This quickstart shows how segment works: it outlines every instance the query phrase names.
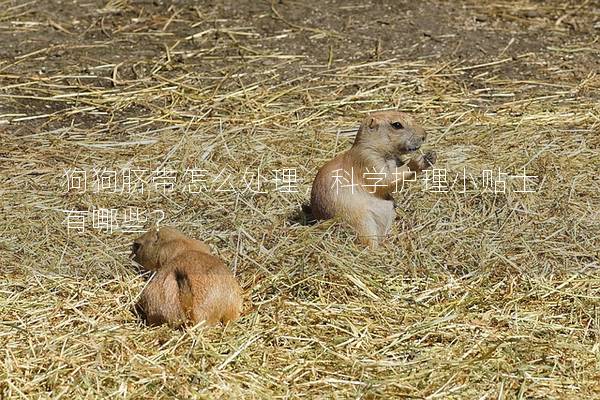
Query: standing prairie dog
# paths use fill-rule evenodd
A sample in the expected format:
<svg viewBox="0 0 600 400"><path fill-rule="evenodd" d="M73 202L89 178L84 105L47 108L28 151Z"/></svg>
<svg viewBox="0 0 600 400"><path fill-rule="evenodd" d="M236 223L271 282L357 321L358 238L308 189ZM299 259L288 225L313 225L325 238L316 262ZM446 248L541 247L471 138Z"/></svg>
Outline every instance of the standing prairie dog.
<svg viewBox="0 0 600 400"><path fill-rule="evenodd" d="M134 241L132 248L134 260L148 270L157 272L143 291L138 306L149 325L157 325L166 323L172 326L179 326L189 321L195 324L205 320L209 326L221 322L225 324L240 317L242 302L241 289L232 272L224 265L220 259L211 254L210 248L203 242L189 238L174 228L163 227L159 229L152 229Z"/></svg>
<svg viewBox="0 0 600 400"><path fill-rule="evenodd" d="M419 172L432 166L436 160L436 152L428 152L424 155L417 155L404 164L399 166L401 157L420 148L426 137L426 132L410 117L404 113L392 111L374 113L367 116L362 123L351 148L328 162L319 170L313 183L311 194L311 213L317 219L338 218L352 227L362 243L375 248L390 231L392 223L395 217L394 204L391 194L402 179L410 176L409 171Z"/></svg>

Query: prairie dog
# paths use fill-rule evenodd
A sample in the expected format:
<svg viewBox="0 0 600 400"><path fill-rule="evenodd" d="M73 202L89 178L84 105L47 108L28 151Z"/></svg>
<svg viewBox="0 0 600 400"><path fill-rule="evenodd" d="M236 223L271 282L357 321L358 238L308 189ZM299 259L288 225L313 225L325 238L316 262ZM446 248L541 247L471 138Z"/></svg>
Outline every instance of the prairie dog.
<svg viewBox="0 0 600 400"><path fill-rule="evenodd" d="M392 223L395 217L394 202L391 194L404 177L409 177L409 171L418 172L431 167L436 161L436 152L429 152L424 155L417 155L404 164L400 161L402 156L419 149L425 140L427 135L423 128L407 115L396 111L371 113L363 121L357 133L354 143L350 149L327 162L318 172L313 183L311 194L311 211L315 219L339 218L353 228L361 242L375 248L390 231ZM376 182L369 177L376 177L381 180ZM343 174L348 182L340 179Z"/></svg>
<svg viewBox="0 0 600 400"><path fill-rule="evenodd" d="M135 240L132 247L133 259L145 268L156 273L143 291L137 307L141 311L149 325L159 325L165 323L175 327L190 321L195 324L205 320L208 325L213 325L219 322L225 324L238 318L241 312L242 302L242 291L233 274L218 258L211 254L209 247L201 241L192 239L173 228L163 226L158 230L153 228Z"/></svg>

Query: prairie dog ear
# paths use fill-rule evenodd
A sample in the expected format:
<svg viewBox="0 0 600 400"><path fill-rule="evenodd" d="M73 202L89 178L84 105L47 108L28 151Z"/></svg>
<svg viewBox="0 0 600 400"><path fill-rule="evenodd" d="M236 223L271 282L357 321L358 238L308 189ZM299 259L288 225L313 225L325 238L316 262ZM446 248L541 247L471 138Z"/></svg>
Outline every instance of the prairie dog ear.
<svg viewBox="0 0 600 400"><path fill-rule="evenodd" d="M367 118L367 126L371 129L372 129L378 126L379 122L376 118L371 115L370 114Z"/></svg>
<svg viewBox="0 0 600 400"><path fill-rule="evenodd" d="M158 227L154 227L156 228L152 228L152 232L151 241L153 244L157 244L160 240L162 238L164 238L164 235Z"/></svg>

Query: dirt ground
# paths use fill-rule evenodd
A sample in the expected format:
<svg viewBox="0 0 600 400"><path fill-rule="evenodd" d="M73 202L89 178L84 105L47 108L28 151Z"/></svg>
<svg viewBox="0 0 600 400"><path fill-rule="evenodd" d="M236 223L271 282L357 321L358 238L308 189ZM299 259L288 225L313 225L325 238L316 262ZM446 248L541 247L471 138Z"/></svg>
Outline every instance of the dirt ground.
<svg viewBox="0 0 600 400"><path fill-rule="evenodd" d="M195 398L589 398L600 397L600 178L600 2L588 1L272 1L32 1L0 0L0 302L0 398L58 397ZM483 170L530 174L536 192L485 193L429 192L415 188L397 196L398 220L388 244L374 253L357 246L352 233L336 222L304 226L299 206L307 202L311 180L324 162L348 147L360 120L370 111L392 108L413 113L429 132L427 147L436 150L450 181L465 171L480 175L473 182L481 187ZM195 237L202 237L234 270L244 290L245 314L236 324L212 329L147 328L131 310L145 281L127 257L134 234L92 223L83 231L66 229L68 213L132 207L149 212ZM93 189L96 168L118 171L116 182L123 183L122 171L136 167L151 171L166 167L180 173L175 191L122 192ZM264 174L293 167L298 175L298 192L281 193L268 178L265 190L247 190ZM183 174L194 166L215 174L209 191L194 196L182 189L188 182ZM87 171L87 191L69 189L68 172ZM235 189L221 192L225 170Z"/></svg>
<svg viewBox="0 0 600 400"><path fill-rule="evenodd" d="M508 58L513 60L499 65L493 72L514 80L551 80L556 83L583 81L600 68L597 51L598 27L597 2L566 5L561 2L433 2L295 1L177 2L145 1L82 2L50 1L39 4L5 1L0 39L4 44L0 50L3 85L15 88L3 92L28 96L27 85L17 85L29 77L41 80L58 75L94 75L84 83L102 88L131 80L148 78L157 67L165 77L176 77L186 73L204 73L221 77L237 73L241 75L234 84L247 84L266 70L280 82L309 75L307 71L385 60L421 60L460 67ZM10 114L53 114L53 122L67 123L69 105L28 98L5 98L1 108L6 120L11 120ZM139 114L144 111L131 106L103 118L86 117L77 123L103 123ZM456 83L474 91L484 86L471 79L481 71L474 69L456 77ZM280 63L268 54L293 56L288 63ZM578 94L597 98L597 91L588 90ZM535 89L541 93L553 91L552 87ZM118 67L116 73L113 67L97 68L102 65Z"/></svg>

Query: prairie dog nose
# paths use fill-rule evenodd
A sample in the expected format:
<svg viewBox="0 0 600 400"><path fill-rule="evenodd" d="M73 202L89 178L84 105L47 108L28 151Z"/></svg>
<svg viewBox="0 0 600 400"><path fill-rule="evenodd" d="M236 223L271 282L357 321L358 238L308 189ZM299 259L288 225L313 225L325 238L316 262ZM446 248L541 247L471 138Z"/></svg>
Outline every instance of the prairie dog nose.
<svg viewBox="0 0 600 400"><path fill-rule="evenodd" d="M427 132L421 127L417 127L414 131L414 136L420 140L422 144L425 140L427 136Z"/></svg>

